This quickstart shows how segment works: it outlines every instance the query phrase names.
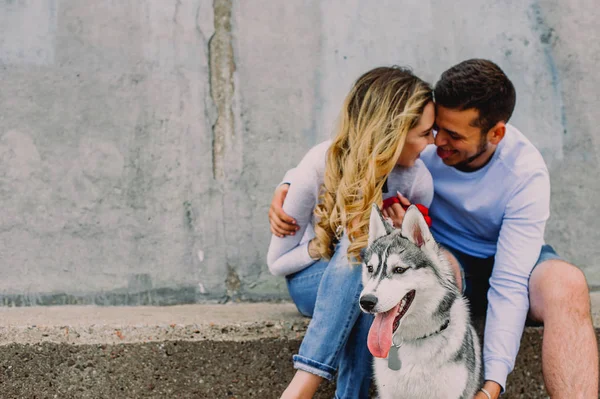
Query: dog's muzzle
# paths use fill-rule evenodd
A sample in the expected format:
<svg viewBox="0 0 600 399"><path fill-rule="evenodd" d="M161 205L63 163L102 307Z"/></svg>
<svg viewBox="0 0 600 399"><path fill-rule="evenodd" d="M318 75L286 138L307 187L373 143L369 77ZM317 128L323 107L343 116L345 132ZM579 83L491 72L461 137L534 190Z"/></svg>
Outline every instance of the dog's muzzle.
<svg viewBox="0 0 600 399"><path fill-rule="evenodd" d="M369 312L375 307L378 301L377 297L373 295L369 294L362 296L359 301L361 307L364 311Z"/></svg>

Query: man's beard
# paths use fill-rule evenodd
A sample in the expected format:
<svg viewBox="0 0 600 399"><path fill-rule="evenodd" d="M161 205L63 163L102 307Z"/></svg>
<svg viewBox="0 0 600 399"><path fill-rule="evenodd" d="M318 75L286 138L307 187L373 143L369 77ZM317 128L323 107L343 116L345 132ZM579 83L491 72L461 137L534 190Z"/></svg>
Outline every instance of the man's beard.
<svg viewBox="0 0 600 399"><path fill-rule="evenodd" d="M477 168L470 167L469 164L472 162L488 150L488 145L487 136L482 134L480 143L476 153L472 156L463 161L460 162L453 166L460 171L472 171L480 168L484 166L487 162L483 165Z"/></svg>

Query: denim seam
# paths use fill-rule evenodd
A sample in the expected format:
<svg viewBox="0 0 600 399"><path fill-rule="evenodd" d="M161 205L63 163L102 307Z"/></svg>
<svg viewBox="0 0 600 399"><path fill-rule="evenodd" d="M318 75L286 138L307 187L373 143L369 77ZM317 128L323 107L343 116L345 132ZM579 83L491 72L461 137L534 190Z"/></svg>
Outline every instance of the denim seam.
<svg viewBox="0 0 600 399"><path fill-rule="evenodd" d="M322 277L323 271L319 272L313 273L312 274L295 277L292 279L295 281L300 281L312 278L319 277L320 279L321 275Z"/></svg>
<svg viewBox="0 0 600 399"><path fill-rule="evenodd" d="M347 320L346 324L344 328L344 338L343 343L347 342L352 325L351 324L353 318L355 323L359 315L357 317L353 317L361 310L357 307L352 307L353 311L349 312L349 316ZM342 350L345 344L339 346L334 354L333 359L333 363L336 364L341 350ZM358 303L358 300L360 296L360 292L363 290L359 284L359 290L355 294L354 303Z"/></svg>
<svg viewBox="0 0 600 399"><path fill-rule="evenodd" d="M334 374L336 370L330 366L316 361L299 355L293 355L294 368L302 370L319 376L331 381L333 380Z"/></svg>

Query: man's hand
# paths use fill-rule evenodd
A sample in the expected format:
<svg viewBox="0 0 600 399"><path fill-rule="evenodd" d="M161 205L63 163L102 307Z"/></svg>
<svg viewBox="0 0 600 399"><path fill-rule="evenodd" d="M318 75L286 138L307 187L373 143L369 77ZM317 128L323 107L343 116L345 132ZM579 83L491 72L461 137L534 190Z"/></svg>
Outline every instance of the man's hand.
<svg viewBox="0 0 600 399"><path fill-rule="evenodd" d="M492 399L498 399L500 395L501 391L501 386L497 383L494 381L488 380L487 379L482 387L488 391ZM474 397L474 399L489 399L487 395L483 392L482 391L478 391Z"/></svg>
<svg viewBox="0 0 600 399"><path fill-rule="evenodd" d="M382 211L383 216L388 218L392 220L394 227L399 228L401 227L404 216L406 212L403 208L402 205L406 207L410 206L411 204L409 200L403 196L398 192L397 193L398 199L400 200L400 204L396 203L393 204Z"/></svg>
<svg viewBox="0 0 600 399"><path fill-rule="evenodd" d="M294 235L299 228L296 224L295 220L283 211L282 207L289 188L289 184L282 184L275 190L269 211L270 231L278 237L283 237L287 235Z"/></svg>

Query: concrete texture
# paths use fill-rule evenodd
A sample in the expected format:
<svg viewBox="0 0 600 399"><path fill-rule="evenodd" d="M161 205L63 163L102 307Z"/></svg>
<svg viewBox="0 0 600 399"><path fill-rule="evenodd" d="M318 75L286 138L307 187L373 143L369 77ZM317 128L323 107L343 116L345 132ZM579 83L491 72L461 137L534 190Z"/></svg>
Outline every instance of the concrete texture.
<svg viewBox="0 0 600 399"><path fill-rule="evenodd" d="M166 307L146 307L142 306L122 307L69 306L29 307L0 308L0 346L14 344L60 343L79 345L134 343L173 340L249 341L269 338L280 339L299 339L309 323L309 319L301 316L292 303L231 303L223 305L181 305ZM592 293L591 298L593 322L596 327L600 327L600 293Z"/></svg>
<svg viewBox="0 0 600 399"><path fill-rule="evenodd" d="M77 0L0 1L0 268L0 304L7 306L82 304L111 305L162 305L286 299L285 280L269 276L264 260L269 239L267 211L274 187L287 169L295 165L309 148L330 135L338 109L353 80L372 66L406 64L432 83L446 67L470 57L487 57L497 62L515 82L519 96L514 122L542 151L552 175L552 216L547 229L547 241L568 259L582 267L592 286L600 286L599 249L600 227L592 215L600 215L600 202L594 200L600 186L597 177L600 141L597 134L600 78L595 71L600 55L598 18L600 11L592 0L534 0L490 3L471 0L408 2L319 1L143 0L81 2Z"/></svg>
<svg viewBox="0 0 600 399"><path fill-rule="evenodd" d="M189 305L181 305L170 307L106 307L84 306L12 308L0 308L0 345L47 343L68 343L73 345L132 343L171 340L212 340L243 341L270 338L298 339L298 331L305 331L308 321L299 314L293 304L268 304Z"/></svg>
<svg viewBox="0 0 600 399"><path fill-rule="evenodd" d="M308 324L308 319L301 317L291 303L262 304L192 305L165 307L84 307L80 306L33 308L5 308L0 310L0 390L3 398L113 398L169 397L178 398L277 398L293 375L291 356L296 352ZM545 398L540 361L542 328L527 328L523 336L515 370L508 378L506 398ZM593 294L592 299L595 325L600 327L600 294ZM324 383L316 398L332 398L335 387L333 383Z"/></svg>

